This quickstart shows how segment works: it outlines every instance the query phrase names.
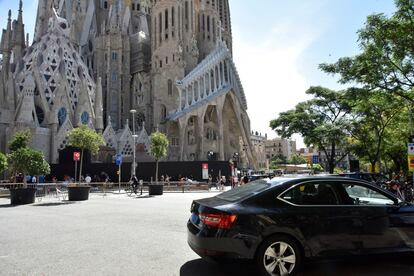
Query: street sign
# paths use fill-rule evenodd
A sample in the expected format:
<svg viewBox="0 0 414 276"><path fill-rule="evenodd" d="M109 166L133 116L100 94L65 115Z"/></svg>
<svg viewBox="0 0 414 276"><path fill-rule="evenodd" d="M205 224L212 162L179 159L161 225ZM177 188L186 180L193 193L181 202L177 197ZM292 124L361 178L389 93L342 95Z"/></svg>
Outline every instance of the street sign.
<svg viewBox="0 0 414 276"><path fill-rule="evenodd" d="M312 158L312 163L314 164L318 164L319 162L319 156L317 155L313 155Z"/></svg>
<svg viewBox="0 0 414 276"><path fill-rule="evenodd" d="M407 145L408 149L408 155L414 155L414 143L408 143L408 147Z"/></svg>
<svg viewBox="0 0 414 276"><path fill-rule="evenodd" d="M80 152L73 152L73 161L79 161L80 159Z"/></svg>
<svg viewBox="0 0 414 276"><path fill-rule="evenodd" d="M115 158L115 162L117 166L121 165L122 163L122 155L120 154L116 154Z"/></svg>
<svg viewBox="0 0 414 276"><path fill-rule="evenodd" d="M202 163L202 177L203 179L207 179L209 178L208 171L208 163Z"/></svg>
<svg viewBox="0 0 414 276"><path fill-rule="evenodd" d="M414 156L408 156L408 168L410 172L414 172Z"/></svg>

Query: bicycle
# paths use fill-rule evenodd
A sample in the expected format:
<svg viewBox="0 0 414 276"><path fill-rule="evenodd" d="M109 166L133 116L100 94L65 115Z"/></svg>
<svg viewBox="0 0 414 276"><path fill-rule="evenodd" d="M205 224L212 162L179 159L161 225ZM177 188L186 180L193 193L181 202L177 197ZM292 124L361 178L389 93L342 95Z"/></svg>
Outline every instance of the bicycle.
<svg viewBox="0 0 414 276"><path fill-rule="evenodd" d="M130 196L131 196L133 192L136 195L138 195L140 185L138 184L136 184L130 183L128 187L125 190L127 195ZM142 195L142 186L141 188L140 195Z"/></svg>

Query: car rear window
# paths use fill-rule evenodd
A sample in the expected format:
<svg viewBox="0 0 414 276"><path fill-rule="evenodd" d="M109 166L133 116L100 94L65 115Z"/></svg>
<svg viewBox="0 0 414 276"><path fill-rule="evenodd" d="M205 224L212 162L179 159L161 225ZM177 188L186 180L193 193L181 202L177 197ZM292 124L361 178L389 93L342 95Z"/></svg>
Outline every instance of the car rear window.
<svg viewBox="0 0 414 276"><path fill-rule="evenodd" d="M269 188L272 184L268 180L260 179L262 180L257 180L241 186L228 191L216 196L218 198L228 201L234 202L246 198L250 196L261 192Z"/></svg>

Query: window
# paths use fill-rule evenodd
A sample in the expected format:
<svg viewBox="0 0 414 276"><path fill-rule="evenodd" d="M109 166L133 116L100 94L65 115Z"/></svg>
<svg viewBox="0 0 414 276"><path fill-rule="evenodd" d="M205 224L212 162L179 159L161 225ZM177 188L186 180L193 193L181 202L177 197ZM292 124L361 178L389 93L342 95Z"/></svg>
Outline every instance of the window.
<svg viewBox="0 0 414 276"><path fill-rule="evenodd" d="M323 183L311 182L309 183L301 184L289 190L280 196L281 199L292 204L297 205L340 205L340 198L337 193L335 189L334 184L330 183Z"/></svg>
<svg viewBox="0 0 414 276"><path fill-rule="evenodd" d="M112 72L112 80L113 82L117 81L117 73L116 72Z"/></svg>
<svg viewBox="0 0 414 276"><path fill-rule="evenodd" d="M107 9L108 7L108 2L106 1L105 0L103 5L104 9Z"/></svg>
<svg viewBox="0 0 414 276"><path fill-rule="evenodd" d="M348 204L359 205L393 205L394 201L390 198L389 198L382 194L370 188L356 184L348 183L344 183L342 186L346 192L345 196L348 196Z"/></svg>
<svg viewBox="0 0 414 276"><path fill-rule="evenodd" d="M171 96L172 96L173 92L172 91L173 88L172 81L170 78L168 81L168 95Z"/></svg>
<svg viewBox="0 0 414 276"><path fill-rule="evenodd" d="M117 60L117 53L116 52L112 52L112 60Z"/></svg>
<svg viewBox="0 0 414 276"><path fill-rule="evenodd" d="M257 180L245 185L243 185L235 189L233 189L216 196L216 197L230 202L234 202L251 196L263 191L271 187L271 183L270 185L266 180Z"/></svg>
<svg viewBox="0 0 414 276"><path fill-rule="evenodd" d="M164 106L162 106L161 109L161 120L165 120L167 115L166 107Z"/></svg>
<svg viewBox="0 0 414 276"><path fill-rule="evenodd" d="M89 122L89 116L88 112L84 111L81 115L81 120L82 124L87 125Z"/></svg>
<svg viewBox="0 0 414 276"><path fill-rule="evenodd" d="M63 107L59 109L57 116L58 116L58 120L59 126L62 126L63 124L66 120L67 114L67 110Z"/></svg>

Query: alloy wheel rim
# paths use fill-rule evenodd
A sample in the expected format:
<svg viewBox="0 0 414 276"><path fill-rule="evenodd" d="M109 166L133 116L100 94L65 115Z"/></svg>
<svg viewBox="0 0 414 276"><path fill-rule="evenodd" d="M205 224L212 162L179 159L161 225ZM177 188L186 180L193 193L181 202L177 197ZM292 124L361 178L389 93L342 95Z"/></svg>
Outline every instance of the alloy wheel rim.
<svg viewBox="0 0 414 276"><path fill-rule="evenodd" d="M288 243L282 242L275 242L269 246L266 250L264 254L263 263L266 270L270 275L275 276L283 276L288 275L292 272L295 267L296 261L296 255L294 250Z"/></svg>

